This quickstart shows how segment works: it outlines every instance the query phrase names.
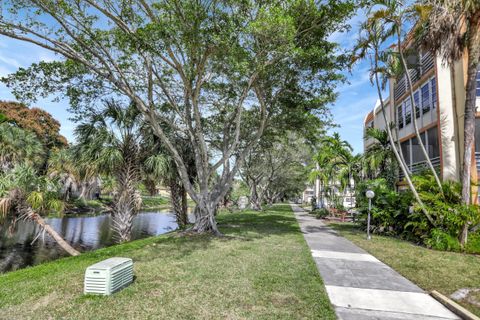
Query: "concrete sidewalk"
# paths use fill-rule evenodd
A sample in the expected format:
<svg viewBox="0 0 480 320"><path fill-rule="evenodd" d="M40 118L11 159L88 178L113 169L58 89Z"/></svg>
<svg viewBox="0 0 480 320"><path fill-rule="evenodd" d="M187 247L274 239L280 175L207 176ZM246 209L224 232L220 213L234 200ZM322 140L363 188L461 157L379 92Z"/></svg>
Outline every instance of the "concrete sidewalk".
<svg viewBox="0 0 480 320"><path fill-rule="evenodd" d="M309 214L298 206L291 205L324 282L329 297L339 319L357 320L370 319L459 319L459 318L421 289L389 267L374 257L339 235L319 220Z"/></svg>

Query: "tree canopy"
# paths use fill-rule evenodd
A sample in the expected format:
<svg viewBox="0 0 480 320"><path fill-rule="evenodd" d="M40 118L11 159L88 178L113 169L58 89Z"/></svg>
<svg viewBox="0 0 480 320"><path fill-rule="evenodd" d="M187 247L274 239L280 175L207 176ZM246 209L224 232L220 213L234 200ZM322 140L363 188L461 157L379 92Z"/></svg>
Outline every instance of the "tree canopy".
<svg viewBox="0 0 480 320"><path fill-rule="evenodd" d="M40 141L48 148L57 147L63 147L67 145L67 139L59 133L60 129L60 124L57 120L53 118L51 114L39 108L34 107L30 108L21 103L15 102L4 102L0 101L0 113L4 115L7 121L25 130L35 133Z"/></svg>
<svg viewBox="0 0 480 320"><path fill-rule="evenodd" d="M341 78L340 71L344 69L346 60L329 37L332 33L347 28L344 21L353 13L354 5L351 0L319 2L294 0L282 1L198 1L100 0L42 0L12 1L4 2L0 20L0 34L37 45L59 54L64 60L48 63L42 61L3 79L18 98L31 100L38 96L57 92L69 98L73 111L82 116L94 110L96 102L106 97L133 102L171 154L186 190L202 212L194 227L194 231L218 233L214 217L215 207L228 191L246 155L257 143L267 126L294 123L299 129L307 119L325 114L326 106L335 99L334 86ZM165 125L189 141L195 158L197 177L195 187L190 181L187 168L175 144L166 133Z"/></svg>

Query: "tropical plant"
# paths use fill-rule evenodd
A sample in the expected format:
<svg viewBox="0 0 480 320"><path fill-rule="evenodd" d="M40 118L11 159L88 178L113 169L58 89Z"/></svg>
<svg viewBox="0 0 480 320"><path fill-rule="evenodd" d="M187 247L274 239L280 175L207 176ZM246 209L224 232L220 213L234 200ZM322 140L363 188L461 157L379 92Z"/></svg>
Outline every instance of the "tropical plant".
<svg viewBox="0 0 480 320"><path fill-rule="evenodd" d="M66 148L52 150L49 156L47 173L50 177L58 179L62 185L63 198L67 201L74 197L83 202L93 199L99 191L102 183L100 168L93 161L84 161L77 145ZM108 178L108 173L104 177Z"/></svg>
<svg viewBox="0 0 480 320"><path fill-rule="evenodd" d="M177 223L180 229L185 229L189 223L188 216L188 195L186 190L178 173L178 169L173 158L169 154L165 148L158 140L147 128L143 134L148 141L147 145L151 145L150 149L155 155L147 159L142 170L142 175L148 177L151 181L160 182L169 187L170 193L170 200ZM179 151L180 155L187 167L187 171L189 175L192 184L196 180L195 162L193 155L190 151L189 143L187 139L183 139L177 136L176 138L171 138L175 143Z"/></svg>
<svg viewBox="0 0 480 320"><path fill-rule="evenodd" d="M67 252L71 255L75 256L80 253L72 247L50 226L45 221L39 213L59 212L63 212L63 202L59 199L58 184L54 181L45 176L39 176L34 168L27 165L18 165L8 173L0 175L0 218L11 220L11 230L14 231L17 220L28 220L37 224L43 231L47 233Z"/></svg>
<svg viewBox="0 0 480 320"><path fill-rule="evenodd" d="M467 63L466 92L464 119L464 139L461 181L462 181L462 197L464 204L469 205L471 201L471 163L474 144L476 101L476 92L477 86L476 79L480 66L480 2L476 0L423 0L417 2L412 8L418 21L415 26L417 38L426 50L432 50L442 56L444 62L451 64L466 55ZM460 244L465 245L467 241L468 231L468 224L464 225Z"/></svg>
<svg viewBox="0 0 480 320"><path fill-rule="evenodd" d="M141 198L138 188L141 178L141 169L149 157L155 157L149 145L144 145L141 130L143 123L143 115L131 104L126 106L114 101L108 101L105 108L100 112L85 119L75 130L78 143L75 147L77 156L80 162L92 164L97 172L114 176L116 181L116 188L113 196L112 215L113 227L120 242L129 241L131 237L131 231L133 219L140 209L141 205Z"/></svg>
<svg viewBox="0 0 480 320"><path fill-rule="evenodd" d="M365 151L363 158L364 169L367 177L375 179L376 178L384 178L387 182L389 186L393 189L398 177L398 164L388 138L388 134L386 130L375 128L367 128L366 133L366 137L374 139L374 143Z"/></svg>
<svg viewBox="0 0 480 320"><path fill-rule="evenodd" d="M32 166L36 166L38 168L44 155L44 150L41 143L34 134L13 125L8 122L0 123L0 172L5 172L11 169L16 165L22 163L26 163Z"/></svg>
<svg viewBox="0 0 480 320"><path fill-rule="evenodd" d="M318 180L320 187L320 204L324 203L323 198L327 197L335 208L339 209L344 205L336 192L341 191L345 197L348 190L353 198L353 189L356 183L358 183L362 177L363 167L363 159L361 155L352 155L352 148L348 142L341 139L339 133L335 133L331 136L326 136L321 139L321 143L318 151L314 158L316 168L311 172L310 177L311 182Z"/></svg>

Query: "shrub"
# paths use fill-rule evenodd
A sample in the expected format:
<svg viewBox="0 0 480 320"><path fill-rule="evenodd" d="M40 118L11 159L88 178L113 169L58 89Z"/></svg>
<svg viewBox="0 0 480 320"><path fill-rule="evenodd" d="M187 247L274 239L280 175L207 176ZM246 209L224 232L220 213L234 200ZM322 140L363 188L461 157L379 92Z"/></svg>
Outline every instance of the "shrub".
<svg viewBox="0 0 480 320"><path fill-rule="evenodd" d="M478 231L477 233L473 233L469 235L467 244L465 248L466 253L480 254L480 234Z"/></svg>
<svg viewBox="0 0 480 320"><path fill-rule="evenodd" d="M311 214L314 214L317 219L322 219L328 216L329 214L329 213L328 209L324 208L317 208L319 209L312 210Z"/></svg>
<svg viewBox="0 0 480 320"><path fill-rule="evenodd" d="M443 195L439 190L435 180L431 173L427 172L420 175L413 176L412 180L428 212L434 220L434 226L429 222L409 191L399 193L391 189L383 178L363 182L357 185L356 196L359 218L358 223L366 230L366 219L368 208L368 200L365 196L366 190L370 189L375 192L375 196L372 200L371 223L371 231L375 233L394 235L437 250L460 251L459 237L465 224L476 225L480 222L480 211L478 205L462 205L461 194L461 185L456 182L447 181L442 184ZM471 253L480 252L480 234L470 234L464 250Z"/></svg>
<svg viewBox="0 0 480 320"><path fill-rule="evenodd" d="M458 239L443 231L436 228L431 230L430 235L425 241L425 245L430 248L437 250L450 251L460 251L461 248Z"/></svg>

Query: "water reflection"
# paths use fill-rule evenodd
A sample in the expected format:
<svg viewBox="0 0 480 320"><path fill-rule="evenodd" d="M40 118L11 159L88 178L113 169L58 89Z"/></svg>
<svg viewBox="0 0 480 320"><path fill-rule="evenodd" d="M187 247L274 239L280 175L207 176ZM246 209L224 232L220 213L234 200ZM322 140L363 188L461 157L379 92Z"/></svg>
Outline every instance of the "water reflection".
<svg viewBox="0 0 480 320"><path fill-rule="evenodd" d="M40 234L39 238L32 244L32 242L38 234L39 229L37 225L32 222L19 221L17 225L16 232L9 237L8 230L8 225L0 226L0 272L4 272L14 270L28 266L34 265L66 255L64 251L47 235ZM87 216L56 218L45 219L48 223L74 247L81 251L87 251L115 244L115 236L111 229L111 219L109 215L99 215L97 216ZM133 219L132 238L137 239L162 234L178 228L173 213L155 211L157 212L144 212L139 214Z"/></svg>

